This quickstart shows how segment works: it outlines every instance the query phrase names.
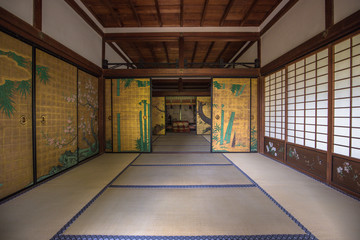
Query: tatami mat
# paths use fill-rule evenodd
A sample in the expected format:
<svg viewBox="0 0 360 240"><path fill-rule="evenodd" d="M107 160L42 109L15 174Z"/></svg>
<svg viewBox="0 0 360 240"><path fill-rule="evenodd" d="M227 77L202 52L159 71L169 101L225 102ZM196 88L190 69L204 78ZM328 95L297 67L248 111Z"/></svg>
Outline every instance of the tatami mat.
<svg viewBox="0 0 360 240"><path fill-rule="evenodd" d="M231 164L222 154L218 153L199 153L177 154L165 154L167 153L159 154L154 153L152 154L143 154L131 165L157 165L170 164L168 165L175 164L173 165L182 164Z"/></svg>
<svg viewBox="0 0 360 240"><path fill-rule="evenodd" d="M236 184L252 184L245 175L238 171L235 167L230 165L231 166L131 166L114 181L113 185L186 185L223 185L227 184L231 185Z"/></svg>
<svg viewBox="0 0 360 240"><path fill-rule="evenodd" d="M148 236L187 236L210 235L258 235L281 234L305 234L303 230L298 226L279 208L257 188L195 189L114 189L109 189L93 204L65 231L63 235L125 235Z"/></svg>
<svg viewBox="0 0 360 240"><path fill-rule="evenodd" d="M161 146L153 145L152 150L154 152L210 152L210 145L204 146L184 145L186 146Z"/></svg>

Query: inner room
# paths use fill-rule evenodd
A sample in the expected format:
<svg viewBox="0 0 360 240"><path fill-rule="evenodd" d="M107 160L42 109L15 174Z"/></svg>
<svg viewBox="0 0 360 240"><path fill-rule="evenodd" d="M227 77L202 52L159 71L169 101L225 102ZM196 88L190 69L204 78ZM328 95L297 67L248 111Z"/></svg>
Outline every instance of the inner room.
<svg viewBox="0 0 360 240"><path fill-rule="evenodd" d="M360 2L356 0L168 0L63 0L0 0L0 240L67 240L71 239L104 240L241 240L260 239L354 240L360 237Z"/></svg>

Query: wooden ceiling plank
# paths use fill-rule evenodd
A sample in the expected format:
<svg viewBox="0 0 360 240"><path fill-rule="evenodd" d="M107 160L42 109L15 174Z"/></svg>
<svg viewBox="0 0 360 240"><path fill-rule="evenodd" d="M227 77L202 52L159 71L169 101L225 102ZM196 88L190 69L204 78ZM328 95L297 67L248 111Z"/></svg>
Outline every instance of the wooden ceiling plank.
<svg viewBox="0 0 360 240"><path fill-rule="evenodd" d="M123 27L123 24L120 18L116 12L114 10L109 0L103 0L103 1L108 9L109 9L112 16L119 26L119 27Z"/></svg>
<svg viewBox="0 0 360 240"><path fill-rule="evenodd" d="M243 26L247 19L251 13L251 12L256 4L258 0L253 0L253 1L245 13L245 15L243 19L241 20L240 25L241 26Z"/></svg>
<svg viewBox="0 0 360 240"><path fill-rule="evenodd" d="M208 5L209 0L205 0L204 6L202 12L200 26L203 26L204 20L205 22L205 17Z"/></svg>
<svg viewBox="0 0 360 240"><path fill-rule="evenodd" d="M179 68L184 68L184 38L181 36L179 39L179 60L178 58L179 62Z"/></svg>
<svg viewBox="0 0 360 240"><path fill-rule="evenodd" d="M232 6L233 6L234 0L230 0L227 5L223 15L220 21L220 22L219 26L223 26L226 18L228 15Z"/></svg>
<svg viewBox="0 0 360 240"><path fill-rule="evenodd" d="M151 43L149 42L147 42L147 46L150 50L153 60L153 62L157 63L158 62L159 62L153 47Z"/></svg>
<svg viewBox="0 0 360 240"><path fill-rule="evenodd" d="M167 47L166 42L162 42L165 52L167 63L170 63L168 51Z"/></svg>
<svg viewBox="0 0 360 240"><path fill-rule="evenodd" d="M157 13L158 21L161 28L163 25L163 24L160 11L158 0L155 0L155 5Z"/></svg>
<svg viewBox="0 0 360 240"><path fill-rule="evenodd" d="M141 27L142 26L141 21L138 15L134 5L133 0L128 0L130 6L132 10L133 14L137 21L138 25L138 27Z"/></svg>
<svg viewBox="0 0 360 240"><path fill-rule="evenodd" d="M133 48L135 49L138 54L140 60L145 61L145 59L142 53L138 47L133 41L132 43L130 43Z"/></svg>
<svg viewBox="0 0 360 240"><path fill-rule="evenodd" d="M216 62L219 62L220 59L230 44L232 42L227 42L223 49L221 51L216 59Z"/></svg>

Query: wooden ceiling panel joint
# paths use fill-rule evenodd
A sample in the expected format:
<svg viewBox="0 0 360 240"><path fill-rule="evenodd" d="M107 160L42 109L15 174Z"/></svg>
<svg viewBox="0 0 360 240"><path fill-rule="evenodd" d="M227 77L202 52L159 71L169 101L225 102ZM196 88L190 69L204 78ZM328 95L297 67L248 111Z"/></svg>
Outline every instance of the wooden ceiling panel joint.
<svg viewBox="0 0 360 240"><path fill-rule="evenodd" d="M234 1L235 0L229 0L229 1L224 12L220 21L219 26L223 26L227 16L228 16L229 13L231 8L232 8Z"/></svg>
<svg viewBox="0 0 360 240"><path fill-rule="evenodd" d="M206 14L208 6L208 4L209 0L205 0L204 5L202 11L201 17L200 26L203 26L205 19Z"/></svg>
<svg viewBox="0 0 360 240"><path fill-rule="evenodd" d="M130 6L132 10L134 16L137 21L138 27L141 27L142 26L141 21L138 14L137 13L136 9L134 5L133 0L128 0Z"/></svg>
<svg viewBox="0 0 360 240"><path fill-rule="evenodd" d="M155 0L155 4L157 15L158 22L160 27L164 26L163 25L163 22L161 16L160 9L159 5L158 0Z"/></svg>

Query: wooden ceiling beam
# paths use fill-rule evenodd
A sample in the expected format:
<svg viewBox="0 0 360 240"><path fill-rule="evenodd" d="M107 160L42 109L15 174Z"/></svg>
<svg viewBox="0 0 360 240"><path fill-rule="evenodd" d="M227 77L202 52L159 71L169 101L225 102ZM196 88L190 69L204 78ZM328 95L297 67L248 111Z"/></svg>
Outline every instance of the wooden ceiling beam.
<svg viewBox="0 0 360 240"><path fill-rule="evenodd" d="M42 0L33 0L33 27L41 31L42 29ZM66 0L64 1L68 2Z"/></svg>
<svg viewBox="0 0 360 240"><path fill-rule="evenodd" d="M157 13L158 21L161 28L163 25L163 24L160 11L158 0L155 0L155 5Z"/></svg>
<svg viewBox="0 0 360 240"><path fill-rule="evenodd" d="M203 7L201 19L200 26L203 26L204 20L205 22L205 17L208 5L209 0L205 0L204 7Z"/></svg>
<svg viewBox="0 0 360 240"><path fill-rule="evenodd" d="M227 17L234 2L234 0L230 0L227 5L223 15L220 21L219 26L223 26L224 23L226 18Z"/></svg>
<svg viewBox="0 0 360 240"><path fill-rule="evenodd" d="M128 0L130 6L132 10L133 14L137 21L138 25L138 27L141 27L142 26L141 21L138 15L134 5L133 0Z"/></svg>
<svg viewBox="0 0 360 240"><path fill-rule="evenodd" d="M258 0L253 0L253 1L245 13L245 15L243 19L241 20L240 25L241 26L243 26L245 22L249 16L251 12L256 4Z"/></svg>
<svg viewBox="0 0 360 240"><path fill-rule="evenodd" d="M103 0L103 1L108 9L109 9L112 16L118 25L119 27L123 27L123 24L121 20L118 15L113 8L112 5L109 0Z"/></svg>
<svg viewBox="0 0 360 240"><path fill-rule="evenodd" d="M164 49L166 57L167 63L170 63L168 51L167 47L166 42L162 42Z"/></svg>
<svg viewBox="0 0 360 240"><path fill-rule="evenodd" d="M255 41L260 38L260 34L257 32L187 32L183 33L175 32L167 32L162 33L156 32L158 33L105 33L104 38L106 42L111 41L118 41L139 42L150 41L171 42L178 41L181 36L183 36L185 41L207 41L205 42L214 41L238 42L240 41Z"/></svg>
<svg viewBox="0 0 360 240"><path fill-rule="evenodd" d="M209 91L181 91L183 92L175 91L153 91L152 94L153 97L168 96L211 96L211 92Z"/></svg>
<svg viewBox="0 0 360 240"><path fill-rule="evenodd" d="M162 69L104 69L103 73L105 78L128 77L174 77L202 77L206 76L219 77L225 77L223 76L231 77L235 76L240 77L258 77L260 72L258 68L212 68L210 72L209 69L203 68L164 68Z"/></svg>
<svg viewBox="0 0 360 240"><path fill-rule="evenodd" d="M244 48L242 50L232 61L232 63L234 63L248 50L255 42L256 41L252 41L250 42L249 42L247 46Z"/></svg>

